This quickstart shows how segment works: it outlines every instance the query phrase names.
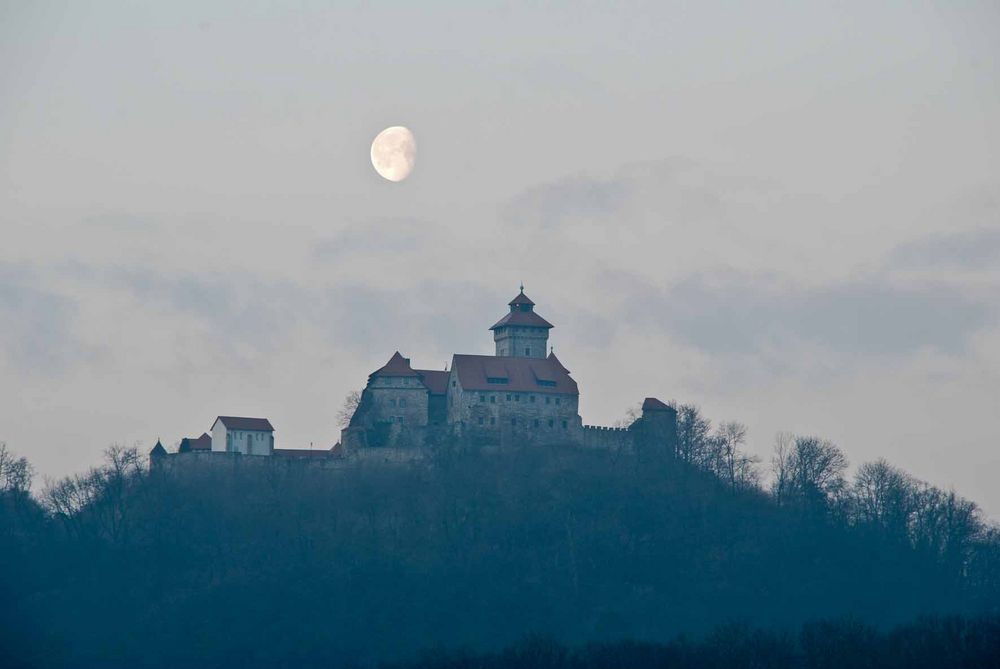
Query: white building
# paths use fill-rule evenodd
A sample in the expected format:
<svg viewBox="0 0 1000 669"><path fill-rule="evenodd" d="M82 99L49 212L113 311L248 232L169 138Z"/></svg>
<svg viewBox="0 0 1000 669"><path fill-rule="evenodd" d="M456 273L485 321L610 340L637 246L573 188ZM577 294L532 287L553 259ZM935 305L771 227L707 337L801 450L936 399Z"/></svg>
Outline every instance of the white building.
<svg viewBox="0 0 1000 669"><path fill-rule="evenodd" d="M211 432L211 451L216 452L240 453L247 455L272 455L274 448L273 427L266 418L259 418L219 416L213 424Z"/></svg>

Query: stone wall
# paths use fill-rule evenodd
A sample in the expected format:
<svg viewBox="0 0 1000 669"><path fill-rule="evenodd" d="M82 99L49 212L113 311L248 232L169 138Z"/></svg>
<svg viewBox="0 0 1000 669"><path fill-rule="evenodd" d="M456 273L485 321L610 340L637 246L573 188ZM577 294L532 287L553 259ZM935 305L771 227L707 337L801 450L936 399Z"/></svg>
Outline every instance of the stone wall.
<svg viewBox="0 0 1000 669"><path fill-rule="evenodd" d="M365 391L370 394L371 405L368 410L367 420L373 423L382 421L413 426L426 426L428 422L428 391L417 377L375 377Z"/></svg>
<svg viewBox="0 0 1000 669"><path fill-rule="evenodd" d="M578 442L582 422L578 413L578 398L572 395L535 392L517 392L504 390L488 391L465 391L458 385L449 387L448 398L448 418L458 435L489 444L504 444L517 442L550 443Z"/></svg>
<svg viewBox="0 0 1000 669"><path fill-rule="evenodd" d="M601 450L624 451L632 451L634 447L634 434L627 428L619 428L587 425L582 427L581 444L584 448Z"/></svg>
<svg viewBox="0 0 1000 669"><path fill-rule="evenodd" d="M254 455L209 451L190 451L182 453L172 453L150 458L150 466L153 471L175 472L180 473L190 470L201 470L206 468L238 470L242 468L273 467L307 467L321 469L333 469L345 467L346 462L343 458L310 456L306 457Z"/></svg>
<svg viewBox="0 0 1000 669"><path fill-rule="evenodd" d="M548 329L536 327L506 326L494 330L495 356L518 357L545 358L548 352Z"/></svg>

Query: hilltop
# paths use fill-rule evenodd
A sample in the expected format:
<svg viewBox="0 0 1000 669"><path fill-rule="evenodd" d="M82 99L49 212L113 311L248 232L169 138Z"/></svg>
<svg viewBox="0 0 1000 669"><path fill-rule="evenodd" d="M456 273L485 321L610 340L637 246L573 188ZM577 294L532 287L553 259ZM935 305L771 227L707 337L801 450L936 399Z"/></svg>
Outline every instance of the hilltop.
<svg viewBox="0 0 1000 669"><path fill-rule="evenodd" d="M814 498L788 485L783 499L752 485L736 486L672 454L629 455L569 448L516 448L491 453L442 445L427 463L389 466L359 462L334 470L290 466L211 468L174 475L143 470L131 451L114 450L106 466L49 488L42 495L46 509L24 494L6 494L2 536L14 550L2 551L5 609L8 652L45 650L45 664L79 664L82 657L105 666L165 666L194 660L260 666L403 658L429 647L493 650L535 633L573 644L630 639L665 642L681 634L700 635L723 623L742 622L769 629L790 629L810 620L848 616L877 627L899 623L923 614L996 612L1000 590L997 535L973 517L961 528L955 518L969 503L953 497L934 537L916 540L873 522L849 520L845 505L850 496Z"/></svg>

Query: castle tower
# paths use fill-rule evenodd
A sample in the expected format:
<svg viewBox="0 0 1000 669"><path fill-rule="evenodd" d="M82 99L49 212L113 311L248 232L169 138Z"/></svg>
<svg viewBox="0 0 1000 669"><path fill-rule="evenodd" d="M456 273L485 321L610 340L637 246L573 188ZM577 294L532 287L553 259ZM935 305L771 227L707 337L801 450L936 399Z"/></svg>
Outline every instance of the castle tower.
<svg viewBox="0 0 1000 669"><path fill-rule="evenodd" d="M553 326L534 311L534 302L526 296L522 284L519 294L509 302L510 312L489 329L493 330L496 349L495 356L513 357L545 358L548 350L548 332Z"/></svg>

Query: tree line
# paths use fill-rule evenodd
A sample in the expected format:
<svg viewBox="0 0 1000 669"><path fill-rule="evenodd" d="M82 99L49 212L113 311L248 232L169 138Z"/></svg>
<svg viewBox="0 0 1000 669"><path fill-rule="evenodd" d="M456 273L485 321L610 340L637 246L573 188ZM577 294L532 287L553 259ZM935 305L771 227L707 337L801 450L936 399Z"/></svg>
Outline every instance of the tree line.
<svg viewBox="0 0 1000 669"><path fill-rule="evenodd" d="M333 666L408 658L429 646L495 653L535 632L563 644L612 643L628 638L667 645L681 633L700 640L731 621L781 636L812 620L848 617L881 631L924 614L977 616L1000 614L1000 537L973 503L914 479L881 460L862 465L849 477L847 459L836 445L817 437L779 435L768 467L745 451L746 428L732 421L715 426L694 406L678 406L677 448L632 456L567 448L512 447L503 453L485 453L468 443L439 443L429 462L413 466L351 462L330 471L275 462L269 467L228 466L151 472L138 449L112 446L99 466L34 488L31 464L0 445L0 658L3 666L165 666L182 663L210 666Z"/></svg>

